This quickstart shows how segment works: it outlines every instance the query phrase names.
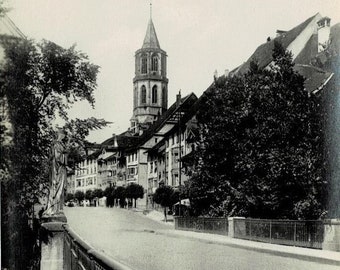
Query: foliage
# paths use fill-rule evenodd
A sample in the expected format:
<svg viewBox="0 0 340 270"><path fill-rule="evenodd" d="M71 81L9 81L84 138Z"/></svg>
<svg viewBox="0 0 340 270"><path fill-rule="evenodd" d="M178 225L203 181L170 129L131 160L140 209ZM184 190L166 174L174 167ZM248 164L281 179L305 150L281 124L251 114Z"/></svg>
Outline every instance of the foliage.
<svg viewBox="0 0 340 270"><path fill-rule="evenodd" d="M78 191L75 192L74 197L74 198L78 200L78 202L80 202L84 200L85 196L84 192L78 190Z"/></svg>
<svg viewBox="0 0 340 270"><path fill-rule="evenodd" d="M156 189L153 199L156 203L161 205L163 207L170 207L174 204L173 199L174 190L171 186L163 185Z"/></svg>
<svg viewBox="0 0 340 270"><path fill-rule="evenodd" d="M124 208L126 203L125 198L126 200L126 188L121 186L120 186L115 189L115 197L119 200L119 204L121 208Z"/></svg>
<svg viewBox="0 0 340 270"><path fill-rule="evenodd" d="M93 191L91 190L86 190L85 195L85 199L86 199L90 201L94 198L93 193Z"/></svg>
<svg viewBox="0 0 340 270"><path fill-rule="evenodd" d="M99 198L103 197L103 190L101 189L94 189L92 193L94 199L95 198Z"/></svg>
<svg viewBox="0 0 340 270"><path fill-rule="evenodd" d="M96 87L97 66L90 63L86 55L75 50L74 46L66 50L52 42L44 41L37 43L31 40L22 39L5 36L0 36L0 45L5 51L5 60L0 71L0 97L6 104L6 111L11 127L12 141L5 143L3 134L7 131L1 125L1 166L0 171L2 187L1 191L2 207L2 235L6 240L3 249L6 250L4 265L10 266L14 269L25 269L28 265L30 245L34 245L35 242L24 241L29 230L28 225L28 217L32 215L33 204L46 194L47 187L50 145L56 135L52 124L58 114L66 122L65 129L67 134L65 141L67 147L80 148L89 130L99 128L108 124L103 120L98 120L93 118L86 120L68 120L67 109L75 102L81 100L85 100L94 105L94 91ZM22 250L11 250L8 246L20 246Z"/></svg>
<svg viewBox="0 0 340 270"><path fill-rule="evenodd" d="M66 202L74 199L75 197L73 193L67 193L65 199Z"/></svg>
<svg viewBox="0 0 340 270"><path fill-rule="evenodd" d="M178 201L178 193L175 193L174 189L171 186L163 185L158 188L157 188L153 197L154 202L161 205L163 208L164 206L164 212L165 220L167 220L167 207L171 207L172 205Z"/></svg>
<svg viewBox="0 0 340 270"><path fill-rule="evenodd" d="M143 198L144 194L144 191L143 186L133 183L131 183L131 184L127 186L125 192L126 196L127 197L125 198L134 199L135 202L134 206L136 209L136 200L139 198Z"/></svg>
<svg viewBox="0 0 340 270"><path fill-rule="evenodd" d="M325 192L327 184L323 178L324 172L322 111L320 107L320 97L308 94L304 89L304 78L294 71L291 54L283 49L282 44L275 43L273 54L273 63L269 69L259 67L256 62L252 62L248 73L241 77L233 77L217 80L205 95L202 107L197 116L200 128L200 146L194 154L197 171L193 175L186 186L195 215L232 216L246 216L264 218L304 218L308 219L320 217L324 211Z"/></svg>
<svg viewBox="0 0 340 270"><path fill-rule="evenodd" d="M109 207L113 207L115 204L115 199L116 197L115 192L115 188L113 187L107 187L104 191L104 196L106 196L106 206Z"/></svg>

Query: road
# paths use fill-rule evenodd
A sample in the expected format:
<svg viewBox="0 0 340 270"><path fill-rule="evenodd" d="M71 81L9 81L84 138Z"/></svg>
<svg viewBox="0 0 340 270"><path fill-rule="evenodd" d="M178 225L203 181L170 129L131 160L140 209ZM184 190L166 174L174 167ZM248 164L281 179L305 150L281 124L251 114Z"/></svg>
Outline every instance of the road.
<svg viewBox="0 0 340 270"><path fill-rule="evenodd" d="M95 248L104 252L108 255L136 270L182 270L193 269L197 270L204 269L214 270L223 269L234 269L241 270L245 269L260 270L270 269L281 270L279 269L300 270L304 269L313 270L321 270L325 269L329 270L338 269L338 267L310 262L251 251L238 248L203 242L198 240L169 236L165 235L167 230L173 230L171 227L152 220L139 213L123 209L98 207L98 208L89 207L85 208L81 207L67 208L64 211L67 217L69 226L86 241ZM155 231L162 231L162 234L155 233Z"/></svg>

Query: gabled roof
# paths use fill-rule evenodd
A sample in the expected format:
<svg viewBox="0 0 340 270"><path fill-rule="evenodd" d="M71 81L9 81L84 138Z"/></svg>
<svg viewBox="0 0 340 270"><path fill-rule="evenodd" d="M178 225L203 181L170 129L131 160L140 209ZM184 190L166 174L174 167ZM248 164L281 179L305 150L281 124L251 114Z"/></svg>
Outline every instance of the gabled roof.
<svg viewBox="0 0 340 270"><path fill-rule="evenodd" d="M131 136L128 132L124 132L124 133L117 135L113 136L110 138L106 140L101 144L102 148L105 148L103 147L110 149L110 148L114 148L115 140L116 138L118 146L117 148L122 149L130 148L131 147L140 141L140 137L136 136Z"/></svg>
<svg viewBox="0 0 340 270"><path fill-rule="evenodd" d="M159 41L158 40L155 29L154 25L151 18L150 18L147 29L143 44L142 48L144 49L147 48L153 48L160 49Z"/></svg>
<svg viewBox="0 0 340 270"><path fill-rule="evenodd" d="M154 124L150 126L150 128L146 130L142 136L140 137L140 141L135 145L126 151L133 151L140 147L155 135L176 113L180 111L185 113L189 111L189 110L192 106L197 100L196 94L192 93L182 98L179 106L178 107L176 101Z"/></svg>
<svg viewBox="0 0 340 270"><path fill-rule="evenodd" d="M312 21L317 17L321 15L318 13L292 29L281 35L259 46L248 60L236 70L236 74L240 75L245 74L249 70L250 62L254 60L258 61L259 67L265 67L271 63L273 59L272 58L272 52L274 48L274 41L277 41L281 43L286 50L290 44L296 39L309 24Z"/></svg>

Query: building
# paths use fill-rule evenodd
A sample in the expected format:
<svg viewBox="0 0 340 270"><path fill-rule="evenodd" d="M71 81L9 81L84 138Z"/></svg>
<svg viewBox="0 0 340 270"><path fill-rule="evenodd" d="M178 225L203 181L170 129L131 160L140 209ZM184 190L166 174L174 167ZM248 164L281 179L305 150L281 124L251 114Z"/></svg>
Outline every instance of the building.
<svg viewBox="0 0 340 270"><path fill-rule="evenodd" d="M75 192L80 191L84 192L84 193L88 190L93 190L101 187L101 183L98 180L97 174L98 168L98 164L97 160L99 155L101 154L100 150L98 150L93 153L85 157L82 161L77 164L75 171Z"/></svg>
<svg viewBox="0 0 340 270"><path fill-rule="evenodd" d="M101 145L101 153L98 157L98 179L101 184L100 188L104 190L108 187L115 186L127 186L127 170L125 154L125 150L133 145L139 138L135 136L132 136L127 132L118 135L113 134L111 138L105 141Z"/></svg>
<svg viewBox="0 0 340 270"><path fill-rule="evenodd" d="M150 18L147 29L142 48L136 51L135 56L135 76L133 80L133 115L130 120L131 126L130 130L134 133L137 133L141 130L145 130L153 123L167 110L168 90L167 67L167 55L165 51L160 48L160 46L152 19Z"/></svg>
<svg viewBox="0 0 340 270"><path fill-rule="evenodd" d="M269 38L266 42L259 46L247 61L232 71L229 75L240 75L244 74L248 71L251 61L256 59L260 67L264 67L269 68L272 63L272 53L274 46L274 41L280 42L284 48L292 53L293 60L295 64L295 69L306 78L305 83L306 90L314 94L322 90L333 76L333 72L325 66L329 53L339 53L339 24L335 25L331 27L330 18L322 16L318 13L292 29L288 31L278 30L276 38Z"/></svg>

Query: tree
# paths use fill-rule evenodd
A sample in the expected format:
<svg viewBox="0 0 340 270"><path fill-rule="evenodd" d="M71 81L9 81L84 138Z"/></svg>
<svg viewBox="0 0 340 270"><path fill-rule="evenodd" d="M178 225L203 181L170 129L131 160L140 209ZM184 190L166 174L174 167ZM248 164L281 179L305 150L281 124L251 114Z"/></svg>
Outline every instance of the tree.
<svg viewBox="0 0 340 270"><path fill-rule="evenodd" d="M113 207L115 204L115 199L116 197L115 192L115 188L113 187L107 187L104 191L104 196L106 196L106 206L109 207Z"/></svg>
<svg viewBox="0 0 340 270"><path fill-rule="evenodd" d="M74 199L74 194L72 193L67 193L65 199L66 202Z"/></svg>
<svg viewBox="0 0 340 270"><path fill-rule="evenodd" d="M196 215L231 216L235 215L264 218L319 218L324 212L324 202L327 183L324 177L324 171L322 111L320 107L320 97L307 93L304 88L304 78L294 71L291 53L285 51L280 43L275 43L273 54L273 65L269 68L260 67L255 61L251 63L249 72L243 76L216 80L214 84L204 96L202 106L197 115L200 131L200 146L194 154L197 169L187 184L191 205Z"/></svg>
<svg viewBox="0 0 340 270"><path fill-rule="evenodd" d="M0 46L4 48L5 54L5 61L0 70L0 99L6 101L6 111L12 131L11 143L4 144L3 135L5 131L1 127L1 168L2 239L4 243L3 266L15 269L26 269L31 263L33 246L36 242L31 234L27 218L33 217L32 207L47 190L49 150L55 134L53 123L57 115L66 122L64 128L67 134L65 142L71 147L77 148L82 146L89 130L104 127L107 122L93 118L86 120L77 119L69 120L67 114L68 108L76 101L85 100L94 106L94 93L98 67L89 62L88 57L84 54L75 50L74 46L66 50L52 42L44 41L39 43L29 40L0 35ZM33 241L28 241L28 236Z"/></svg>
<svg viewBox="0 0 340 270"><path fill-rule="evenodd" d="M78 190L78 191L75 192L74 197L78 202L79 203L84 200L85 196L84 192Z"/></svg>
<svg viewBox="0 0 340 270"><path fill-rule="evenodd" d="M101 189L94 189L93 192L93 198L99 198L103 197L103 190Z"/></svg>
<svg viewBox="0 0 340 270"><path fill-rule="evenodd" d="M86 190L85 195L85 199L90 200L88 201L93 201L91 200L95 197L93 195L93 191L91 190Z"/></svg>
<svg viewBox="0 0 340 270"><path fill-rule="evenodd" d="M174 201L174 198L177 196L174 196L174 192L175 193L172 187L170 186L163 185L156 189L155 193L153 197L154 202L161 205L164 209L164 215L166 223L167 221L167 207L171 207L176 201Z"/></svg>
<svg viewBox="0 0 340 270"><path fill-rule="evenodd" d="M121 208L124 208L126 204L126 188L121 186L120 186L115 189L115 197L118 201L119 199L119 204Z"/></svg>
<svg viewBox="0 0 340 270"><path fill-rule="evenodd" d="M144 194L144 190L143 186L133 183L132 183L126 187L126 197L130 199L134 199L134 206L136 209L136 200L139 198L143 198Z"/></svg>

